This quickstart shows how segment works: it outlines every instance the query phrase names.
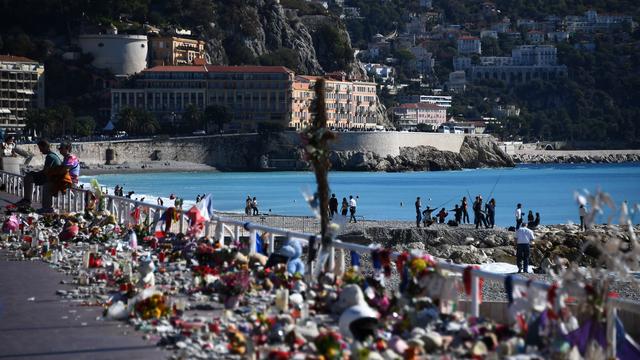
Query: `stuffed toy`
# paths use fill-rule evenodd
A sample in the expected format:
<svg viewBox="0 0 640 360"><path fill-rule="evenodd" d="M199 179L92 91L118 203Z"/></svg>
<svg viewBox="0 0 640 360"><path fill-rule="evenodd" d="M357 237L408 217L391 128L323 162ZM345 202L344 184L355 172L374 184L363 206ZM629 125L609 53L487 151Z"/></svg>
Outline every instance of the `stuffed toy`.
<svg viewBox="0 0 640 360"><path fill-rule="evenodd" d="M288 257L287 267L287 271L292 275L298 273L304 275L305 271L305 267L303 262L300 258L302 254L302 247L299 240L293 239L288 239L285 245L281 248L279 252L283 255Z"/></svg>

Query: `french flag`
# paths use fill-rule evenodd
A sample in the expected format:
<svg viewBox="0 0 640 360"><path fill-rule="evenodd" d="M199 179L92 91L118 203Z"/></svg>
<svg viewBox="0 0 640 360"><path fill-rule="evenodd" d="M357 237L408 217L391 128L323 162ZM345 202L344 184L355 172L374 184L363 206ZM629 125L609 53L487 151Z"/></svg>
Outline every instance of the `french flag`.
<svg viewBox="0 0 640 360"><path fill-rule="evenodd" d="M156 211L154 215L154 218L153 223L155 224L154 229L154 236L159 239L163 239L166 235L164 231L166 226L168 214L166 210L161 213L160 211Z"/></svg>
<svg viewBox="0 0 640 360"><path fill-rule="evenodd" d="M204 198L200 200L197 204L190 208L187 214L191 227L200 226L205 222L210 220L214 213L213 203L211 194L207 194Z"/></svg>

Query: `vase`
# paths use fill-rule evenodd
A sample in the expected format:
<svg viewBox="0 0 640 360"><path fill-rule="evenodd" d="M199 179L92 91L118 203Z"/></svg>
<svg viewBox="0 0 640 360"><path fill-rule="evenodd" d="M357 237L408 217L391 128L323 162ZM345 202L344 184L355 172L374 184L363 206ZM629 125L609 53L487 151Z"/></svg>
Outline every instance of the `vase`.
<svg viewBox="0 0 640 360"><path fill-rule="evenodd" d="M242 299L242 295L238 294L239 295L227 295L225 298L224 303L225 309L229 309L231 310L236 308L239 304Z"/></svg>

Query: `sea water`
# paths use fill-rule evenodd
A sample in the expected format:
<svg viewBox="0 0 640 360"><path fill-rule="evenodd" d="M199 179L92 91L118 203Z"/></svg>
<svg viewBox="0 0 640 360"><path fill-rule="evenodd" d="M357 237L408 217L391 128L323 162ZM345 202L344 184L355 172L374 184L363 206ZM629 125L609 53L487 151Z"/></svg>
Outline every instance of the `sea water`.
<svg viewBox="0 0 640 360"><path fill-rule="evenodd" d="M514 223L514 211L517 203L522 203L525 214L530 210L540 213L542 224L578 222L578 208L574 196L575 192L594 192L600 190L608 192L618 204L626 200L631 206L640 202L640 164L636 163L620 164L578 164L520 165L514 168L453 171L390 173L378 172L331 172L329 176L331 190L340 200L351 195L358 198L357 214L367 219L386 220L415 220L415 198L420 195L424 207L452 209L465 196L470 199L481 193L485 202L490 198L496 198L496 224L507 227ZM174 173L112 174L94 176L101 184L112 189L117 185L124 186L124 192L135 191L133 198L146 197L145 201L154 203L157 197L166 198L172 193L188 202L193 201L198 194L212 193L215 208L219 210L243 212L246 196L257 197L260 211L286 215L312 215L303 197L303 193L312 194L315 188L315 180L312 172L178 172ZM83 177L82 181L88 182L91 177ZM636 216L634 223L640 221L640 216ZM604 214L599 221L607 220Z"/></svg>

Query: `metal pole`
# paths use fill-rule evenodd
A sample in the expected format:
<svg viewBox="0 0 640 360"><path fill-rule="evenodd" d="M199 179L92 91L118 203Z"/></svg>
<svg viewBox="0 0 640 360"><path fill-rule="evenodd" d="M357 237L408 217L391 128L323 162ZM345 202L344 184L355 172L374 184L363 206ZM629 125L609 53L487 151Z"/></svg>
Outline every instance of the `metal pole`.
<svg viewBox="0 0 640 360"><path fill-rule="evenodd" d="M251 229L253 230L250 230L249 243L249 254L251 255L256 253L257 252L256 245L256 238L257 232L255 229Z"/></svg>
<svg viewBox="0 0 640 360"><path fill-rule="evenodd" d="M606 303L607 318L606 319L606 331L607 347L606 351L607 359L617 359L617 341L616 326L617 310L613 303L608 299Z"/></svg>
<svg viewBox="0 0 640 360"><path fill-rule="evenodd" d="M470 313L471 311L471 316L475 317L479 317L479 306L480 302L479 295L479 279L474 272L476 271L472 269L471 274L471 306Z"/></svg>

